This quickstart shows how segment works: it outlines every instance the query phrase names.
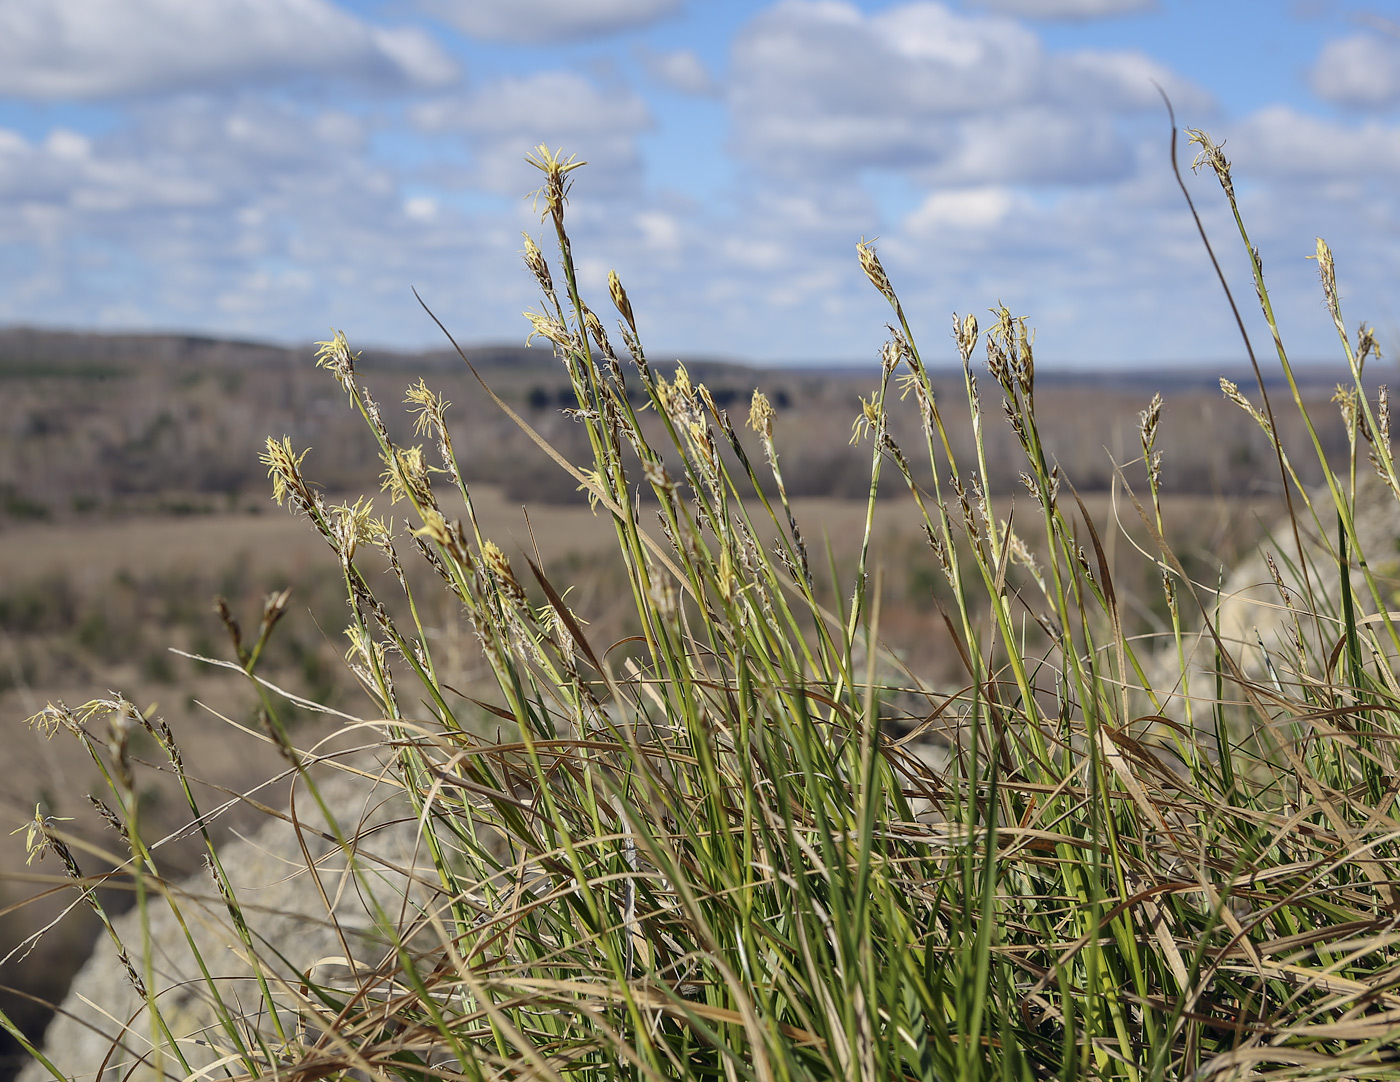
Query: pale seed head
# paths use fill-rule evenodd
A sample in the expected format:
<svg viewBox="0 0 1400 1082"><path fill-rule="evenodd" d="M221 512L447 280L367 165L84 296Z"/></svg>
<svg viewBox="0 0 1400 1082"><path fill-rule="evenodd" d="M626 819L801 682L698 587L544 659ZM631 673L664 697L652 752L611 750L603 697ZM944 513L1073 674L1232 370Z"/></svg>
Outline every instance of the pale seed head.
<svg viewBox="0 0 1400 1082"><path fill-rule="evenodd" d="M1218 144L1206 133L1198 129L1186 129L1190 145L1198 145L1201 149L1192 163L1193 172L1199 172L1202 167L1209 168L1216 176L1227 196L1233 203L1234 195L1231 164L1223 153L1223 143Z"/></svg>
<svg viewBox="0 0 1400 1082"><path fill-rule="evenodd" d="M285 436L280 444L269 436L266 441L264 453L260 457L261 462L268 467L269 475L273 483L273 495L278 505L282 506L285 498L302 494L306 487L300 471L301 464L308 452L309 447L297 455L292 449L289 437Z"/></svg>
<svg viewBox="0 0 1400 1082"><path fill-rule="evenodd" d="M348 392L353 391L355 366L358 355L351 352L344 333L335 329L331 340L316 343L318 347L316 364L331 371L344 390Z"/></svg>
<svg viewBox="0 0 1400 1082"><path fill-rule="evenodd" d="M861 267L874 287L893 304L896 298L893 288L874 247L874 240L868 243L862 238L856 247Z"/></svg>
<svg viewBox="0 0 1400 1082"><path fill-rule="evenodd" d="M562 158L562 148L552 151L542 142L525 160L545 174L544 184L526 197L533 199L533 206L538 210L539 200L544 199L546 208L542 216L553 216L558 220L562 220L562 214L571 183L566 178L570 172L587 164L583 161L577 161L573 154L567 159Z"/></svg>
<svg viewBox="0 0 1400 1082"><path fill-rule="evenodd" d="M552 277L547 263L538 245L528 233L522 233L525 244L523 257L527 267L536 279L542 290L547 296L552 296L554 292Z"/></svg>

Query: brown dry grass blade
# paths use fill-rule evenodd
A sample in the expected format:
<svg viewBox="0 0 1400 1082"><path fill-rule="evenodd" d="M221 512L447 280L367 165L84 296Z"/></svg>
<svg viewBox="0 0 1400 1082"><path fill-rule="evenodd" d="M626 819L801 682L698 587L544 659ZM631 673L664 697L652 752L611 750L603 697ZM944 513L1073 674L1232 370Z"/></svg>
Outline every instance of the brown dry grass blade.
<svg viewBox="0 0 1400 1082"><path fill-rule="evenodd" d="M533 559L527 555L526 560L534 577L544 591L553 610L568 631L572 640L597 672L606 675L603 663L599 660L577 622L560 595Z"/></svg>

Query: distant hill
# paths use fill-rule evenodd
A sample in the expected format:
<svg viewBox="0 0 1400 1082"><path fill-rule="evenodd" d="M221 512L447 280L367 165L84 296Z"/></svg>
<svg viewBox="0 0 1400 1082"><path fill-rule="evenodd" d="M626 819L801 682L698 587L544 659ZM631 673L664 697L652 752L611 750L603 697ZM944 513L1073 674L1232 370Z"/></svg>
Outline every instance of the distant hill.
<svg viewBox="0 0 1400 1082"><path fill-rule="evenodd" d="M291 347L262 342L175 333L109 333L10 326L0 328L0 369L41 376L43 366L73 367L190 364L208 366L278 366L303 365L312 361L317 353L315 344ZM471 362L479 368L551 371L558 365L548 344L462 344ZM431 371L460 368L462 361L451 346L417 351L394 350L374 347L357 350L366 369L407 369ZM687 358L686 363L701 372L719 369L729 372L755 368L751 365L708 358ZM673 364L675 359L667 356L666 363Z"/></svg>
<svg viewBox="0 0 1400 1082"><path fill-rule="evenodd" d="M172 333L107 333L55 330L16 326L0 328L0 365L23 366L45 362L63 365L81 365L97 363L184 363L210 365L286 365L306 363L315 357L315 344L287 347L261 342ZM362 355L367 365L388 367L403 366L438 368L461 363L451 348L417 352L368 349ZM511 345L488 345L471 347L472 361L488 367L507 365L541 365L549 360L548 351Z"/></svg>
<svg viewBox="0 0 1400 1082"><path fill-rule="evenodd" d="M0 369L38 375L44 365L66 366L168 364L267 366L303 365L315 359L315 344L288 347L265 342L176 333L114 333L44 329L21 326L0 326ZM1142 389L1177 392L1217 388L1221 374L1247 388L1254 385L1254 375L1247 362L1236 360L1207 365L1196 362L1139 363L1118 368L1041 368L1036 381L1045 387L1070 388L1078 386L1127 391ZM786 373L840 380L868 380L876 365L785 363L776 367L743 360L693 356L681 358L696 378L735 379L743 373ZM463 346L471 362L479 368L550 372L558 365L548 344L477 343ZM449 346L417 351L369 347L361 351L361 363L368 369L440 370L461 368L461 359ZM1295 373L1301 386L1317 388L1350 378L1343 363L1295 363ZM1269 389L1286 384L1271 355L1261 362ZM1372 363L1367 382L1393 374L1392 365ZM664 371L677 361L674 356L651 357Z"/></svg>
<svg viewBox="0 0 1400 1082"><path fill-rule="evenodd" d="M316 349L176 334L108 334L0 327L0 522L93 515L186 514L267 503L266 469L258 459L266 436L314 449L314 474L333 491L374 490L382 467L377 446L333 379L312 364ZM1044 370L1036 374L1036 403L1044 445L1083 491L1103 490L1112 483L1116 464L1141 479L1138 414L1159 391L1166 402L1158 445L1164 454L1164 484L1169 491L1209 494L1271 492L1278 487L1276 461L1257 425L1220 394L1218 368L1137 366L1119 371ZM778 410L777 434L785 483L790 494L864 499L869 487L869 446L851 446L852 422L879 379L877 366L763 368L693 358L686 365L741 430L753 389L762 388ZM512 500L579 500L576 482L553 463L489 400L451 349L412 352L365 349L359 365L396 442L420 442L400 407L406 386L422 377L453 403L449 417L462 473L468 480L499 484ZM566 410L576 404L568 376L547 344L467 346L469 355L491 387L564 455L585 462L591 452ZM994 487L1018 486L1025 456L1000 411L999 392L979 362L987 481ZM1333 365L1300 370L1300 381L1327 454L1344 455L1347 439L1331 394L1346 370ZM959 369L946 369L934 379L947 435L958 457L975 454ZM900 401L891 389L891 435L915 457L925 440L913 400ZM1253 402L1259 398L1249 367L1234 366L1231 376ZM634 404L646 403L640 381L633 372L625 378ZM670 376L674 356L651 356L653 370ZM1310 484L1321 476L1315 460L1295 464ZM1275 402L1288 393L1275 376L1268 381ZM904 484L892 468L883 479L893 489ZM1369 376L1382 377L1390 367L1374 362ZM655 424L654 413L642 410L643 424Z"/></svg>

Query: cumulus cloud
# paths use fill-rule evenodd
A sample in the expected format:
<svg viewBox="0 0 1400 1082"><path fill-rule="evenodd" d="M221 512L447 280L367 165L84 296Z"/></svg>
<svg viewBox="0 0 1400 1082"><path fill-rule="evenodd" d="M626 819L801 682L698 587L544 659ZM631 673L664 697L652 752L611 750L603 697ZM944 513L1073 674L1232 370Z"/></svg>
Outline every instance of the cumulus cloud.
<svg viewBox="0 0 1400 1082"><path fill-rule="evenodd" d="M1327 101L1346 106L1371 109L1388 107L1400 100L1400 36L1385 39L1375 35L1362 33L1332 40L1325 45L1309 74L1310 83L1317 94Z"/></svg>
<svg viewBox="0 0 1400 1082"><path fill-rule="evenodd" d="M1087 148L1093 152L1077 179L1093 180L1106 163L1128 161L1131 145L1115 121L1160 106L1152 80L1162 83L1180 104L1199 108L1210 104L1207 95L1141 53L1092 51L1064 54L1047 52L1037 35L1021 23L995 16L961 16L938 2L911 2L870 15L837 0L786 0L753 20L740 34L734 46L730 94L738 152L774 171L796 173L815 167L852 171L873 167L922 170L952 168L962 183L1016 179L1075 180L1070 156ZM989 122L1016 126L1025 139L991 155L983 134ZM1023 121L1033 116L1068 142L1055 148ZM980 176L970 172L981 160L988 170Z"/></svg>
<svg viewBox="0 0 1400 1082"><path fill-rule="evenodd" d="M722 84L693 51L635 51L651 82L688 94L720 94L731 112L733 162L720 163L720 199L706 208L644 173L642 152L655 119L640 94L607 73L536 70L389 103L368 116L291 94L159 94L364 71L384 85L427 86L456 74L421 33L378 28L323 0L0 0L0 92L55 97L131 95L102 132L0 130L0 320L187 327L305 341L341 324L359 341L427 342L435 334L407 291L412 283L467 340L524 339L519 312L536 299L519 262L520 229L540 232L539 214L522 195L540 182L523 158L541 141L587 160L568 213L585 296L605 309L608 268L623 275L655 356L712 352L797 360L874 358L889 313L854 261L855 238L882 235L882 256L929 351L950 360L945 312L982 310L1001 299L1038 325L1042 358L1092 361L1228 354L1235 334L1167 165L1156 80L1194 117L1211 107L1210 98L1149 55L1125 50L1056 50L1010 13L1104 15L1129 4L985 0L976 14L950 3L789 0L768 6L738 32ZM1355 312L1384 320L1375 298L1400 272L1392 239L1400 230L1400 125L1326 120L1275 107L1219 131L1238 166L1245 212L1269 265L1278 308L1331 334L1306 254L1321 231L1356 278L1380 284ZM418 0L483 38L551 41L634 27L680 9L681 0ZM1366 86L1320 82L1333 102L1377 107L1392 99L1370 69ZM1232 228L1218 199L1201 201L1213 232ZM1321 50L1315 82L1328 70L1331 45Z"/></svg>
<svg viewBox="0 0 1400 1082"><path fill-rule="evenodd" d="M0 133L0 240L11 245L37 244L51 256L72 246L115 245L131 256L169 265L172 274L184 275L189 266L225 265L308 242L307 223L316 219L329 235L344 226L332 224L340 213L349 221L391 218L400 206L393 176L366 160L367 134L358 118L335 112L307 112L282 104L246 100L226 106L186 99L177 104L145 110L133 124L98 139L59 128L37 141L12 132Z"/></svg>
<svg viewBox="0 0 1400 1082"><path fill-rule="evenodd" d="M1151 11L1157 8L1157 0L972 0L971 6L1015 16L1052 20L1067 19L1074 20L1095 18Z"/></svg>
<svg viewBox="0 0 1400 1082"><path fill-rule="evenodd" d="M1400 176L1400 128L1373 121L1353 127L1303 114L1292 107L1280 105L1264 108L1246 119L1231 133L1226 152L1247 175L1281 178L1340 178L1360 179Z"/></svg>
<svg viewBox="0 0 1400 1082"><path fill-rule="evenodd" d="M915 237L937 236L946 230L962 231L973 230L981 231L1000 225L1026 201L1012 190L1003 186L987 186L975 188L937 191L927 196L917 209L905 219L904 228Z"/></svg>
<svg viewBox="0 0 1400 1082"><path fill-rule="evenodd" d="M684 0L420 0L420 7L427 12L452 24L471 36L487 39L525 43L550 42L597 36L647 25L681 9Z"/></svg>
<svg viewBox="0 0 1400 1082"><path fill-rule="evenodd" d="M1122 50L1108 52L1084 50L1066 54L1057 58L1046 75L1053 99L1068 104L1097 102L1111 111L1160 110L1162 105L1157 86L1165 90L1180 111L1206 112L1214 106L1210 95L1163 64L1138 51Z"/></svg>
<svg viewBox="0 0 1400 1082"><path fill-rule="evenodd" d="M1006 111L965 126L952 152L934 168L920 174L935 183L1087 184L1116 182L1130 175L1136 163L1132 148L1107 116L1083 114L1043 107L1028 107Z"/></svg>
<svg viewBox="0 0 1400 1082"><path fill-rule="evenodd" d="M308 339L332 312L374 304L377 293L392 289L408 313L410 271L442 263L435 246L449 239L458 261L478 245L477 232L426 218L423 205L405 200L400 179L368 157L368 134L355 116L256 100L227 103L186 99L175 104L141 109L133 123L97 139L58 128L39 140L0 130L0 249L30 269L15 275L0 302L0 319L52 320L65 323L200 326L215 330Z"/></svg>
<svg viewBox="0 0 1400 1082"><path fill-rule="evenodd" d="M126 0L9 0L0 7L0 94L37 99L91 99L215 88L273 80L293 80L312 74L411 86L444 86L457 79L457 67L427 35L417 29L373 27L325 0Z"/></svg>
<svg viewBox="0 0 1400 1082"><path fill-rule="evenodd" d="M541 141L590 161L590 188L600 194L632 189L636 186L641 166L635 137L652 126L652 116L642 100L623 88L605 88L578 73L549 71L490 83L468 95L441 99L414 107L409 116L420 130L431 133L456 132L465 136L475 154L471 182L492 191L513 194L537 185L538 175L523 159Z"/></svg>
<svg viewBox="0 0 1400 1082"><path fill-rule="evenodd" d="M696 96L716 96L719 92L719 86L696 53L686 49L663 52L654 51L641 45L636 52L649 77L659 84L681 93Z"/></svg>
<svg viewBox="0 0 1400 1082"><path fill-rule="evenodd" d="M151 207L178 208L207 207L220 201L222 187L213 178L160 169L158 161L129 154L98 151L91 138L71 130L55 129L42 140L34 143L13 132L0 132L0 200L13 226L16 219L55 219L57 211L67 216L78 214L121 214Z"/></svg>

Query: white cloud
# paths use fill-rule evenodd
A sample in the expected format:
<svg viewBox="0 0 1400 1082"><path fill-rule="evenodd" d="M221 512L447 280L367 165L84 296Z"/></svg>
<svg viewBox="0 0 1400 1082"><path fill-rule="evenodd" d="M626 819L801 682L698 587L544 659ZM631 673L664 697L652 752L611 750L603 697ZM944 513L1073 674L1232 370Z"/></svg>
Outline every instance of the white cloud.
<svg viewBox="0 0 1400 1082"><path fill-rule="evenodd" d="M527 76L499 80L465 96L442 99L415 107L409 115L421 130L434 133L457 132L465 135L474 152L473 182L489 190L509 194L519 193L538 185L539 174L524 161L526 155L542 142L590 162L590 188L599 195L634 189L642 167L635 137L654 123L645 102L621 88L604 88L575 72L547 71Z"/></svg>
<svg viewBox="0 0 1400 1082"><path fill-rule="evenodd" d="M905 230L917 237L937 234L945 230L982 230L1002 224L1018 206L1021 201L1014 192L1004 187L997 186L935 192L929 195L917 209L907 217L903 225Z"/></svg>
<svg viewBox="0 0 1400 1082"><path fill-rule="evenodd" d="M719 94L719 87L697 54L685 49L666 52L656 52L642 45L637 52L649 77L660 84L678 92L695 96L713 96Z"/></svg>
<svg viewBox="0 0 1400 1082"><path fill-rule="evenodd" d="M1153 79L1165 86L1179 104L1204 110L1210 103L1208 96L1145 55L1124 51L1048 52L1027 26L1002 17L958 15L941 3L911 2L871 15L838 0L784 0L744 27L734 45L730 97L737 151L775 173L800 174L815 169L859 170L871 167L932 173L950 169L960 184L1007 180L1093 181L1108 163L1127 164L1133 151L1122 122L1161 108ZM1022 137L997 150L986 145L989 123ZM1088 151L1093 160L1076 170L1070 157Z"/></svg>
<svg viewBox="0 0 1400 1082"><path fill-rule="evenodd" d="M971 0L972 6L1015 16L1053 20L1064 19L1087 19L1150 11L1157 9L1157 0Z"/></svg>
<svg viewBox="0 0 1400 1082"><path fill-rule="evenodd" d="M1400 176L1400 127L1372 121L1353 127L1309 116L1286 105L1265 107L1243 121L1229 136L1225 150L1243 176L1283 178L1322 178L1359 179Z"/></svg>
<svg viewBox="0 0 1400 1082"><path fill-rule="evenodd" d="M439 210L437 200L430 196L417 196L404 200L403 211L408 218L420 221L431 222L437 218Z"/></svg>
<svg viewBox="0 0 1400 1082"><path fill-rule="evenodd" d="M1385 40L1370 34L1357 34L1327 42L1309 74L1311 84L1316 93L1325 100L1347 106L1366 108L1384 108L1400 101L1400 40Z"/></svg>
<svg viewBox="0 0 1400 1082"><path fill-rule="evenodd" d="M134 212L153 207L172 208L208 207L221 201L221 186L213 179L160 168L161 162L119 152L97 152L88 136L58 128L37 145L10 131L0 141L0 204L11 224L40 215L51 221L56 211L66 220L85 214L107 215Z"/></svg>
<svg viewBox="0 0 1400 1082"><path fill-rule="evenodd" d="M1162 101L1158 86L1166 92L1179 112L1206 113L1214 107L1210 95L1163 64L1140 52L1126 50L1109 52L1085 50L1067 54L1059 59L1047 76L1055 99L1069 103L1106 103L1113 111L1162 110Z"/></svg>
<svg viewBox="0 0 1400 1082"><path fill-rule="evenodd" d="M940 164L919 174L938 183L1102 184L1122 180L1131 173L1136 163L1131 145L1123 138L1110 118L1091 113L1078 114L1043 106L1015 109L962 124L955 150Z"/></svg>
<svg viewBox="0 0 1400 1082"><path fill-rule="evenodd" d="M524 43L549 42L597 36L643 26L680 11L684 0L419 0L422 9L456 26L467 34L480 38Z"/></svg>
<svg viewBox="0 0 1400 1082"><path fill-rule="evenodd" d="M375 310L383 327L388 312L418 330L407 286L414 280L452 281L491 229L431 210L422 197L406 199L398 178L368 157L368 135L355 117L257 101L224 104L188 100L141 110L134 124L97 139L59 129L39 141L0 131L0 266L8 283L0 300L0 319L99 325L112 320L170 326L304 340L324 331L326 319L361 319ZM490 280L477 284L483 297L500 292ZM450 261L439 250L444 244L453 249ZM386 292L400 303L385 304Z"/></svg>
<svg viewBox="0 0 1400 1082"><path fill-rule="evenodd" d="M456 66L423 32L409 28L379 29L324 0L113 0L7 0L0 8L0 94L39 99L89 99L297 79L312 74L415 86L443 86L457 79Z"/></svg>
<svg viewBox="0 0 1400 1082"><path fill-rule="evenodd" d="M543 231L526 194L540 178L522 159L541 141L586 160L568 211L577 261L592 305L606 311L606 271L615 266L627 284L654 358L701 352L793 360L874 358L889 312L855 264L855 238L881 235L882 255L929 354L950 360L946 312L978 311L1002 299L1039 327L1042 358L1088 361L1227 355L1237 348L1231 323L1165 160L1166 124L1152 79L1195 119L1211 99L1148 54L1121 50L1054 51L1028 23L931 2L880 4L791 0L768 7L738 33L723 86L738 162L705 163L705 183L722 195L708 208L665 190L669 177L643 170L653 116L644 99L600 66L590 72L523 70L415 104L398 100L368 116L252 91L122 103L107 132L67 130L0 131L0 321L173 326L306 341L342 324L356 342L424 343L436 335L407 290L413 284L465 340L524 340L519 312L536 298L519 260L520 230ZM393 84L425 83L438 54L417 31L378 29L319 0L109 0L71 42L62 27L80 0L0 0L0 88L43 75L43 94L140 94L265 82L352 68ZM1277 107L1222 131L1283 318L1330 333L1307 254L1315 229L1333 240L1347 282L1378 283L1348 300L1348 312L1385 322L1385 284L1400 278L1400 125L1329 122ZM454 7L496 37L555 39L635 25L679 9L679 1L462 3ZM653 80L686 93L713 93L717 79L692 51L652 52L635 52ZM1217 239L1230 230L1212 180L1187 174ZM54 64L17 53L12 40L58 43ZM208 49L174 58L167 24ZM1376 88L1333 95L1360 105L1385 97ZM121 57L102 57L91 42L106 34ZM315 13L330 13L327 34L314 36ZM249 16L236 26L220 21L232 10Z"/></svg>
<svg viewBox="0 0 1400 1082"><path fill-rule="evenodd" d="M468 340L524 340L520 311L536 300L530 277L519 264L520 229L540 232L539 215L522 196L540 180L521 159L535 138L559 136L591 161L569 213L582 260L602 261L603 275L630 251L648 268L670 267L691 245L691 219L680 205L647 199L639 191L633 135L651 119L639 102L623 91L603 89L578 76L497 83L456 105L478 169L466 189L432 181L417 163L442 152L442 141L395 129L395 157L378 155L372 123L349 114L260 98L189 97L131 109L129 122L100 137L60 128L36 139L0 128L0 320L95 326L193 327L216 333L305 341L324 336L327 325L343 326L360 342L434 343L437 335L408 290L414 285L444 318L465 320ZM531 129L536 106L565 106L568 134ZM498 201L483 190L483 177L508 197ZM599 198L625 188L630 203Z"/></svg>
<svg viewBox="0 0 1400 1082"><path fill-rule="evenodd" d="M683 236L681 223L677 216L658 210L649 210L638 213L635 218L635 223L645 245L659 254L672 256L682 248Z"/></svg>

